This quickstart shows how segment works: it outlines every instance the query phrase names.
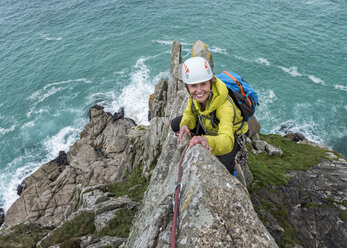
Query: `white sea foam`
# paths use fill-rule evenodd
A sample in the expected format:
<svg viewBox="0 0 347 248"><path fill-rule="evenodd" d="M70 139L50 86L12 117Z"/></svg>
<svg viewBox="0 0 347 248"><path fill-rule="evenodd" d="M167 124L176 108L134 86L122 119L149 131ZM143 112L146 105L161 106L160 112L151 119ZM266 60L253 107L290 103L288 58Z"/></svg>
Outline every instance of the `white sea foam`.
<svg viewBox="0 0 347 248"><path fill-rule="evenodd" d="M227 55L227 53L226 49L220 48L215 46L211 46L210 48L209 46L209 51L212 53L217 53Z"/></svg>
<svg viewBox="0 0 347 248"><path fill-rule="evenodd" d="M126 113L138 123L141 124L148 124L148 97L154 90L153 84L151 82L149 74L150 74L150 70L145 63L145 58L141 57L137 61L134 67L135 71L130 75L131 82L128 86L124 88L120 96L118 102L125 106Z"/></svg>
<svg viewBox="0 0 347 248"><path fill-rule="evenodd" d="M37 170L41 165L57 157L60 151L64 150L63 151L67 152L70 146L78 139L80 131L85 122L80 121L76 122L76 127L66 127L60 130L57 134L52 137L46 138L42 143L48 155L42 160L38 162L31 162L37 160L34 154L32 153L15 158L13 161L6 165L5 169L0 173L0 191L3 195L4 205L3 207L6 211L18 197L17 192L17 186L26 178L31 174ZM27 124L31 126L30 122Z"/></svg>
<svg viewBox="0 0 347 248"><path fill-rule="evenodd" d="M172 45L173 41L159 40L152 40L152 42L154 42L165 45Z"/></svg>
<svg viewBox="0 0 347 248"><path fill-rule="evenodd" d="M298 72L298 68L293 66L293 67L288 68L286 67L279 66L277 67L281 69L285 72L289 74L294 77L303 76L302 74Z"/></svg>
<svg viewBox="0 0 347 248"><path fill-rule="evenodd" d="M326 137L327 133L319 127L319 125L312 120L312 118L305 119L304 121L303 119L297 120L288 120L284 121L270 131L270 133L277 133L283 135L287 132L300 133L304 135L307 139L313 142L320 144L324 144L324 141L323 137ZM317 133L317 130L319 130L319 133Z"/></svg>
<svg viewBox="0 0 347 248"><path fill-rule="evenodd" d="M313 75L307 74L303 74L298 72L298 68L294 66L288 68L286 67L279 66L277 67L294 77L299 77L304 76L308 77L311 81L317 84L325 85L325 82L321 79L320 78Z"/></svg>
<svg viewBox="0 0 347 248"><path fill-rule="evenodd" d="M40 163L35 163L29 162L23 166L26 161L31 161L34 159L34 155L31 152L30 154L22 155L14 159L9 163L6 166L0 173L0 191L2 194L5 205L4 209L7 210L10 206L18 197L16 193L17 186L28 174L34 170L39 167Z"/></svg>
<svg viewBox="0 0 347 248"><path fill-rule="evenodd" d="M16 126L17 125L13 125L9 128L4 128L0 127L0 135L5 134L9 132L11 132L15 130Z"/></svg>
<svg viewBox="0 0 347 248"><path fill-rule="evenodd" d="M123 69L123 70L115 72L113 73L117 75L122 75L126 74L127 70L128 69Z"/></svg>
<svg viewBox="0 0 347 248"><path fill-rule="evenodd" d="M236 56L238 55L234 56L234 58L235 58L242 61L247 62L248 62L252 61L244 57L240 56Z"/></svg>
<svg viewBox="0 0 347 248"><path fill-rule="evenodd" d="M336 85L334 86L336 90L337 89L344 91L347 91L347 86L340 85Z"/></svg>
<svg viewBox="0 0 347 248"><path fill-rule="evenodd" d="M263 58L257 58L255 61L256 63L261 64L268 66L272 65L271 64L267 59Z"/></svg>
<svg viewBox="0 0 347 248"><path fill-rule="evenodd" d="M26 115L29 119L33 113L43 113L40 111L45 111L43 110L38 110L36 109L37 105L53 95L68 88L68 87L72 87L74 85L79 85L75 83L81 83L90 84L93 82L89 80L84 78L79 79L62 81L58 82L54 82L46 85L41 89L36 91L27 98L29 100L33 100L34 102L28 113ZM56 87L59 86L61 87Z"/></svg>
<svg viewBox="0 0 347 248"><path fill-rule="evenodd" d="M30 121L26 123L21 126L21 129L24 129L28 127L34 127L35 125L35 121Z"/></svg>
<svg viewBox="0 0 347 248"><path fill-rule="evenodd" d="M262 131L267 130L273 126L273 123L278 123L280 114L278 113L278 109L274 107L279 104L278 103L278 98L275 93L274 90L270 89L258 89L257 91L259 103L260 104L257 108L256 112L256 116L260 123L262 123Z"/></svg>
<svg viewBox="0 0 347 248"><path fill-rule="evenodd" d="M258 118L260 122L261 120L265 122L275 122L277 121L276 116L273 112L273 106L278 99L274 91L272 90L257 90L259 99L258 100L260 104L260 105L257 109L257 118Z"/></svg>
<svg viewBox="0 0 347 248"><path fill-rule="evenodd" d="M157 75L152 79L150 77L150 68L146 64L146 60L153 58L153 56L149 57L140 57L132 68L129 76L130 80L126 87L125 86L119 96L114 91L103 93L96 93L88 98L88 102L97 103L104 107L105 111L113 113L119 110L120 107L124 107L126 116L134 119L137 124L149 124L148 119L148 97L154 90L154 84L158 83L159 79L168 75L169 71L162 72Z"/></svg>
<svg viewBox="0 0 347 248"><path fill-rule="evenodd" d="M152 78L150 78L150 70L145 63L148 59L148 57L141 57L132 68L132 72L131 72L129 77L130 81L126 87L122 89L122 93L118 94L114 91L94 93L88 97L88 104L91 105L96 103L104 107L104 111L108 112L113 113L118 111L120 107L124 107L126 116L134 119L137 124L148 124L148 96L154 92L154 85L158 83L161 78L167 78L169 74L169 70L160 73Z"/></svg>
<svg viewBox="0 0 347 248"><path fill-rule="evenodd" d="M80 128L76 127L71 127L69 126L62 129L55 135L44 140L43 143L45 149L48 153L47 159L51 160L58 156L59 152L59 151L63 151L67 152L69 150L69 146L71 146L79 137Z"/></svg>
<svg viewBox="0 0 347 248"><path fill-rule="evenodd" d="M171 46L173 42L173 40L152 40L152 42L154 42L164 45L169 45ZM181 45L186 46L191 46L194 44L190 43L184 42L179 42Z"/></svg>
<svg viewBox="0 0 347 248"><path fill-rule="evenodd" d="M325 85L325 82L321 79L313 75L307 75L309 79L315 83Z"/></svg>
<svg viewBox="0 0 347 248"><path fill-rule="evenodd" d="M59 41L63 39L62 37L50 37L50 36L46 34L41 33L39 34L43 39L51 41Z"/></svg>
<svg viewBox="0 0 347 248"><path fill-rule="evenodd" d="M41 163L42 162L38 163L28 163L16 169L10 168L12 167L8 165L0 175L0 192L2 192L4 203L3 207L6 212L10 206L11 206L13 202L15 202L18 197L17 192L17 186L30 174L40 167ZM24 159L21 157L16 159L19 160ZM15 163L15 161L12 162Z"/></svg>
<svg viewBox="0 0 347 248"><path fill-rule="evenodd" d="M79 79L69 80L57 82L54 82L46 85L41 89L37 91L36 91L27 99L34 100L41 99L42 97L42 95L49 94L44 99L62 89L66 89L64 88L56 88L52 86L58 86L73 83L78 83L82 82L87 84L91 84L93 82L85 78L81 78Z"/></svg>

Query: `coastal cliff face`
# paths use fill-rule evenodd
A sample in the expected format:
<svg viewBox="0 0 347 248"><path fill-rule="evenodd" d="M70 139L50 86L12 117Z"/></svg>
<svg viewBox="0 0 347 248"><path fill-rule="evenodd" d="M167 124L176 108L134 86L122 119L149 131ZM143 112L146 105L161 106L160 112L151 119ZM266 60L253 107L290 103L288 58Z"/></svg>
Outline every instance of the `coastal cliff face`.
<svg viewBox="0 0 347 248"><path fill-rule="evenodd" d="M180 79L181 45L174 40L172 49L169 79L161 79L150 98L150 126L137 126L131 119L125 118L123 109L114 114L106 113L101 106L91 107L89 114L90 120L80 135L80 139L72 146L67 154L61 153L58 158L44 165L25 181L20 197L5 214L5 221L0 232L0 247L169 247L173 213L173 202L178 172L178 166L185 143L190 139L186 136L178 148L175 135L170 129L170 120L183 112L187 99L187 93ZM232 177L218 160L199 144L188 150L182 162L182 183L176 239L176 247L279 247L343 247L347 242L346 212L347 192L346 182L347 174L347 162L337 154L320 147L296 143L283 137L258 135L260 124L252 117L251 132L248 148L250 155L247 166L237 165L238 177ZM212 57L204 43L199 41L194 44L192 55L206 57L213 66Z"/></svg>

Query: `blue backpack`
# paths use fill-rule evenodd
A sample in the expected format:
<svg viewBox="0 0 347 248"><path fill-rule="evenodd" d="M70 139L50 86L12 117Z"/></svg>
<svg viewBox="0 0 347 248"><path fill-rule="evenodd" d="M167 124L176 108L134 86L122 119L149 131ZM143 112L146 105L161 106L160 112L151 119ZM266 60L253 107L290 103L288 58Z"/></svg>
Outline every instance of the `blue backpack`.
<svg viewBox="0 0 347 248"><path fill-rule="evenodd" d="M256 105L259 105L257 93L254 90L239 74L229 71L224 71L220 74L215 76L225 83L229 91L229 95L233 100L241 111L243 117L246 122L253 116L256 109Z"/></svg>

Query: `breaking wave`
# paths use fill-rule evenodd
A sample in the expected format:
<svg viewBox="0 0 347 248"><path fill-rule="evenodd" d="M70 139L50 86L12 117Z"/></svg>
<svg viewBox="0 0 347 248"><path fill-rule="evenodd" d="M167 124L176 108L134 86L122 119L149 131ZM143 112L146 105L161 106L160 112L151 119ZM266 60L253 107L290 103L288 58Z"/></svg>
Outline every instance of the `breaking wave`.
<svg viewBox="0 0 347 248"><path fill-rule="evenodd" d="M256 63L268 66L272 65L271 64L267 59L263 58L257 58L255 61Z"/></svg>
<svg viewBox="0 0 347 248"><path fill-rule="evenodd" d="M302 76L304 75L298 72L298 68L293 66L294 67L288 67L290 68L279 66L277 67L279 68L283 71L289 74L294 77Z"/></svg>
<svg viewBox="0 0 347 248"><path fill-rule="evenodd" d="M336 90L337 89L344 91L347 91L347 86L340 85L336 85L334 86Z"/></svg>

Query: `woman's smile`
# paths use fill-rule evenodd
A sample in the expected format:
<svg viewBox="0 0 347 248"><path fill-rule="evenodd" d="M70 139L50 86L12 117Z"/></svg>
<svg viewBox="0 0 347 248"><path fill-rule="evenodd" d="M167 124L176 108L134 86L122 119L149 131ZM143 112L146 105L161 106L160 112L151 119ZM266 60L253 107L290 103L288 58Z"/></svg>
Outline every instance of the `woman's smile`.
<svg viewBox="0 0 347 248"><path fill-rule="evenodd" d="M206 104L209 97L210 91L211 86L209 81L205 81L207 82L204 82L188 85L188 90L189 92L195 100L202 104Z"/></svg>

